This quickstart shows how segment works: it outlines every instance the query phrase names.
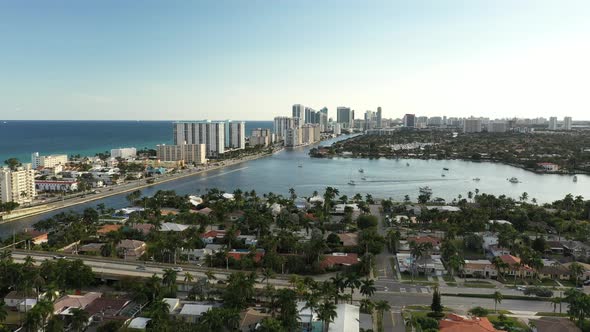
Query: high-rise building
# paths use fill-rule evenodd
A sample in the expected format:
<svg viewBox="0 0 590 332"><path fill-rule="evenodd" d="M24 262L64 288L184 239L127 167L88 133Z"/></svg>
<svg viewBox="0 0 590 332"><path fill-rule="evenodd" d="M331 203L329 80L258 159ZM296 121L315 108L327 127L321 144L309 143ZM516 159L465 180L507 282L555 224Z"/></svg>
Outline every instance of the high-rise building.
<svg viewBox="0 0 590 332"><path fill-rule="evenodd" d="M250 137L250 141L249 142L250 146L258 146L256 145L266 146L270 145L272 142L272 134L270 129L256 128L257 129L253 129Z"/></svg>
<svg viewBox="0 0 590 332"><path fill-rule="evenodd" d="M341 124L339 123L333 123L333 134L337 135L341 135Z"/></svg>
<svg viewBox="0 0 590 332"><path fill-rule="evenodd" d="M316 115L317 112L312 108L308 107L305 107L305 115L303 124L304 123L316 123L318 122L314 122L317 120Z"/></svg>
<svg viewBox="0 0 590 332"><path fill-rule="evenodd" d="M416 128L426 128L427 126L428 121L428 117L424 116L421 116L416 118Z"/></svg>
<svg viewBox="0 0 590 332"><path fill-rule="evenodd" d="M170 145L163 145L157 145L157 158L162 161L184 161L185 163L204 164L206 163L206 144L192 144Z"/></svg>
<svg viewBox="0 0 590 332"><path fill-rule="evenodd" d="M285 140L287 136L287 130L295 127L299 127L300 123L300 118L294 117L290 117L280 116L274 118L274 132L276 136L277 141Z"/></svg>
<svg viewBox="0 0 590 332"><path fill-rule="evenodd" d="M558 128L558 126L557 117L550 117L549 121L549 125L548 129L551 130L557 130Z"/></svg>
<svg viewBox="0 0 590 332"><path fill-rule="evenodd" d="M572 117L566 116L568 117L564 117L563 130L572 130Z"/></svg>
<svg viewBox="0 0 590 332"><path fill-rule="evenodd" d="M36 195L34 174L34 170L31 164L27 163L12 170L6 167L0 168L0 202L4 203L13 202L23 205L22 204L30 203Z"/></svg>
<svg viewBox="0 0 590 332"><path fill-rule="evenodd" d="M377 107L376 122L376 127L379 128L383 128L382 117L382 109L381 107Z"/></svg>
<svg viewBox="0 0 590 332"><path fill-rule="evenodd" d="M137 152L136 148L132 147L128 147L130 148L125 148L111 149L111 157L114 158L119 158L128 159L136 157L137 153Z"/></svg>
<svg viewBox="0 0 590 332"><path fill-rule="evenodd" d="M488 124L488 132L495 133L502 133L507 132L508 128L508 125L506 121L495 121Z"/></svg>
<svg viewBox="0 0 590 332"><path fill-rule="evenodd" d="M174 145L191 144L205 144L207 157L215 157L225 152L226 138L225 133L225 122L221 121L213 122L208 120L202 121L178 122L174 123Z"/></svg>
<svg viewBox="0 0 590 332"><path fill-rule="evenodd" d="M364 129L367 130L377 127L377 116L376 112L369 110L368 109L365 113L364 118Z"/></svg>
<svg viewBox="0 0 590 332"><path fill-rule="evenodd" d="M316 142L320 140L320 129L318 124L304 124L301 128L301 133L302 137L301 140L302 144L310 144Z"/></svg>
<svg viewBox="0 0 590 332"><path fill-rule="evenodd" d="M302 125L305 121L305 109L304 105L298 104L294 104L292 107L292 117L295 118L299 118L300 120L300 122Z"/></svg>
<svg viewBox="0 0 590 332"><path fill-rule="evenodd" d="M482 123L481 119L464 119L463 126L463 132L466 133L478 133L482 131Z"/></svg>
<svg viewBox="0 0 590 332"><path fill-rule="evenodd" d="M405 127L414 128L416 125L416 119L415 114L405 114L403 120L403 126Z"/></svg>
<svg viewBox="0 0 590 332"><path fill-rule="evenodd" d="M54 155L42 156L38 153L40 152L36 152L31 155L31 160L32 168L35 169L39 167L51 168L59 165L63 165L67 164L68 160L68 156L64 154L60 155Z"/></svg>
<svg viewBox="0 0 590 332"><path fill-rule="evenodd" d="M300 127L293 127L288 129L287 129L286 133L285 142L285 146L289 147L293 147L298 146L302 144L302 128Z"/></svg>
<svg viewBox="0 0 590 332"><path fill-rule="evenodd" d="M237 149L245 149L245 136L246 138L245 132L246 128L245 127L245 122L241 121L226 121L225 128L226 131L225 138L226 136L225 145L226 148Z"/></svg>
<svg viewBox="0 0 590 332"><path fill-rule="evenodd" d="M441 117L439 116L435 116L437 117L432 117L428 118L427 125L437 127L439 127L443 125L443 121Z"/></svg>
<svg viewBox="0 0 590 332"><path fill-rule="evenodd" d="M339 123L343 125L343 126L347 128L352 127L353 120L354 118L353 111L348 107L337 107L337 123Z"/></svg>

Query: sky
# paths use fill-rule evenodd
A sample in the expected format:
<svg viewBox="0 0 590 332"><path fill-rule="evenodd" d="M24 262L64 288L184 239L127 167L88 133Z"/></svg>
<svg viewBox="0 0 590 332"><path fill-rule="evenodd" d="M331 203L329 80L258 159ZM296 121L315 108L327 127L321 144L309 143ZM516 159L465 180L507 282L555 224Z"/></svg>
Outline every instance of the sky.
<svg viewBox="0 0 590 332"><path fill-rule="evenodd" d="M2 0L0 4L0 119L59 120L63 119L136 120L230 119L269 120L278 115L290 115L292 104L299 103L318 109L326 106L334 119L336 106L350 106L359 114L382 106L384 117L398 118L407 113L429 116L543 117L556 116L590 120L590 1L502 0L405 0L322 0L197 0L193 1L161 0L51 0Z"/></svg>

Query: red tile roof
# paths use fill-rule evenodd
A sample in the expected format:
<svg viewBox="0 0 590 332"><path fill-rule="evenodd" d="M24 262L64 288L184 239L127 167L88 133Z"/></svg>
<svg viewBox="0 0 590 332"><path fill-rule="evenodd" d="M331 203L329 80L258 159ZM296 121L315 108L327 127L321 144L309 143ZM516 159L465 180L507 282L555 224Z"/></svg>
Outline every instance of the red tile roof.
<svg viewBox="0 0 590 332"><path fill-rule="evenodd" d="M112 225L105 225L103 226L99 229L97 231L98 234L104 235L110 232L114 232L119 230L122 226L123 225L114 224Z"/></svg>
<svg viewBox="0 0 590 332"><path fill-rule="evenodd" d="M498 330L494 328L490 321L485 317L465 317L454 314L448 314L447 317L439 322L439 331L444 332L503 332L502 330Z"/></svg>
<svg viewBox="0 0 590 332"><path fill-rule="evenodd" d="M330 255L325 255L323 259L319 265L323 268L327 268L332 267L336 265L340 265L349 266L359 263L358 254L354 253L334 253Z"/></svg>
<svg viewBox="0 0 590 332"><path fill-rule="evenodd" d="M499 256L499 257L503 262L508 264L511 265L520 264L521 260L519 257L514 256L507 254Z"/></svg>
<svg viewBox="0 0 590 332"><path fill-rule="evenodd" d="M246 251L229 251L227 255L232 258L239 261L243 256L247 256L250 252ZM257 251L253 259L254 259L255 262L259 262L264 256L264 252L260 251Z"/></svg>

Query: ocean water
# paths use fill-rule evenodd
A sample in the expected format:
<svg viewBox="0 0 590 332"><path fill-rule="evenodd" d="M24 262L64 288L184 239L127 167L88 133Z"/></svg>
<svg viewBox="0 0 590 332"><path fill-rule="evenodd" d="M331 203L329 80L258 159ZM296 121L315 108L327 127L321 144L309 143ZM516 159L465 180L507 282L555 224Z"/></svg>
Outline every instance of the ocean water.
<svg viewBox="0 0 590 332"><path fill-rule="evenodd" d="M126 147L135 147L139 149L146 147L153 148L158 144L172 144L173 138L172 121L8 121L0 120L0 163L11 157L15 157L24 162L30 162L30 155L34 152L39 152L43 155L50 154L69 154L94 155L99 152L108 151L113 148ZM246 135L250 134L251 130L255 128L272 128L272 121L246 121Z"/></svg>

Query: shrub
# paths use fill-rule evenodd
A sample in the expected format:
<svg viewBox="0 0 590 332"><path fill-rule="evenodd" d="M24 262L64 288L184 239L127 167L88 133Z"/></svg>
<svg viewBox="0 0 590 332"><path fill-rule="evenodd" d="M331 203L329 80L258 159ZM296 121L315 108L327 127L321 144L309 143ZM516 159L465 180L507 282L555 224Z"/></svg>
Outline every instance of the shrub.
<svg viewBox="0 0 590 332"><path fill-rule="evenodd" d="M480 317L486 317L489 313L489 311L482 307L478 306L473 308L468 312L472 315Z"/></svg>
<svg viewBox="0 0 590 332"><path fill-rule="evenodd" d="M432 329L438 329L439 324L437 320L429 317L418 317L417 320L417 322L423 330Z"/></svg>

